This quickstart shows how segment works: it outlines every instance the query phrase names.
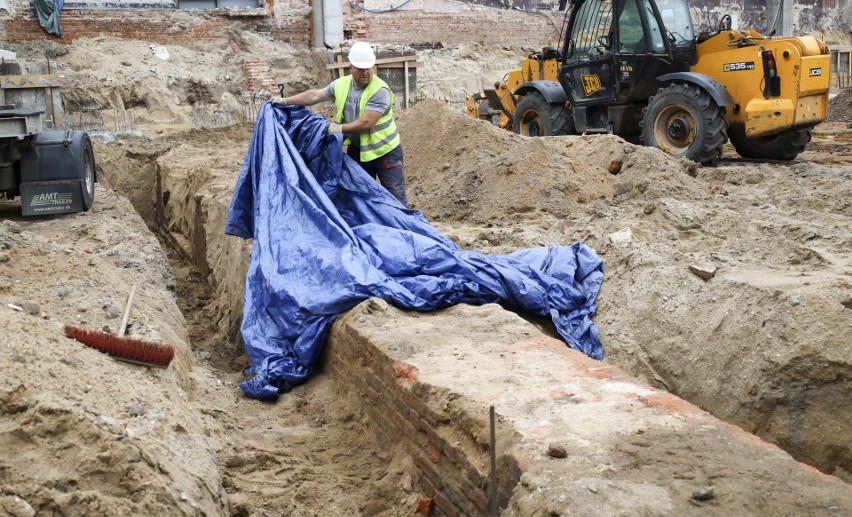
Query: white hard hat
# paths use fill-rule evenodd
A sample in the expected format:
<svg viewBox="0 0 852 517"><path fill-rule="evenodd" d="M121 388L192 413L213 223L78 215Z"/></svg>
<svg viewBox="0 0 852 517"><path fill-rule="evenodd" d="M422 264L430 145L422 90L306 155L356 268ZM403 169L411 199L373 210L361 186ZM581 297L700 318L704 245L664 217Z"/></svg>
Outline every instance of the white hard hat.
<svg viewBox="0 0 852 517"><path fill-rule="evenodd" d="M349 62L358 69L371 69L375 64L376 58L372 48L368 43L362 42L355 42L351 48L349 54Z"/></svg>

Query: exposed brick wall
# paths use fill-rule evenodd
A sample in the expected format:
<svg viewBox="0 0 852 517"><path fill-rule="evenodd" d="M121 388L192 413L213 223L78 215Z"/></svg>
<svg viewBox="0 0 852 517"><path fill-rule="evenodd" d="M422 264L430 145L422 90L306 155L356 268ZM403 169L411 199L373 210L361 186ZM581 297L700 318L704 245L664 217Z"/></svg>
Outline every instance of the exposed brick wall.
<svg viewBox="0 0 852 517"><path fill-rule="evenodd" d="M488 421L465 412L449 415L454 395L446 390L419 381L417 368L389 357L351 326L336 324L326 348L325 370L344 382L351 395L362 397L358 407L365 407L375 431L390 445L401 445L411 457L419 473L421 490L433 500L431 516L489 515L489 462L488 437L481 432L489 427ZM497 502L504 508L522 473L513 456L498 456Z"/></svg>
<svg viewBox="0 0 852 517"><path fill-rule="evenodd" d="M373 20L370 25L371 42L379 44L402 44L415 46L438 42L445 46L450 46L465 42L479 42L490 45L523 45L537 47L547 44L554 44L558 41L559 33L545 18L529 14L490 10L479 10L461 13L426 13L418 12L398 13L392 17Z"/></svg>
<svg viewBox="0 0 852 517"><path fill-rule="evenodd" d="M47 34L40 26L35 11L31 9L23 9L18 12L17 16L6 22L5 41L17 43L31 40L50 39L60 43L71 43L75 38L105 36L134 39L148 40L156 43L202 41L218 39L221 32L227 29L227 20L194 20L190 26L176 24L171 18L171 11L153 10L116 10L100 11L71 9L62 11L60 18L60 27L63 34L61 38Z"/></svg>
<svg viewBox="0 0 852 517"><path fill-rule="evenodd" d="M184 11L166 8L148 9L78 9L69 6L61 12L62 38L50 36L39 25L34 11L26 0L9 0L11 15L4 19L0 18L0 40L12 43L49 39L62 43L71 43L75 38L104 36L139 39L161 44L206 41L220 41L226 37L228 28L238 28L268 35L275 40L286 42L298 47L309 47L312 43L311 0L264 0L265 9L251 10L248 14L230 10ZM349 0L343 0L344 36L352 41L358 39L386 45L424 45L438 43L448 46L466 42L480 42L492 45L518 45L535 47L558 42L563 13L552 11L531 12L488 8L475 5L475 1L421 0L402 6L402 1L379 2L372 0L366 4L372 11L401 7L388 13L371 13L350 5ZM843 13L848 19L851 0L825 0L826 5L811 5L810 0L796 2L797 30L813 30L818 27L840 28L845 23ZM719 4L729 5L723 0L709 0L699 16L701 22L714 23L718 19ZM759 27L765 22L766 0L748 0L746 11L757 13L758 19L749 21ZM364 0L353 0L356 5L365 6ZM820 19L819 26L811 26L814 19Z"/></svg>
<svg viewBox="0 0 852 517"><path fill-rule="evenodd" d="M66 7L61 13L60 26L63 34L62 38L50 35L40 27L35 11L25 0L16 0L10 17L0 20L0 39L12 43L50 39L67 45L77 38L102 36L143 40L158 44L222 41L231 27L269 35L273 39L289 43L297 47L311 46L310 0L266 0L266 8L244 16L236 12L199 11L198 13L165 8L151 9L82 9ZM421 45L438 43L452 45L467 41L473 41L499 45L538 45L554 40L559 31L544 17L522 12L471 7L461 2L448 2L444 0L424 0L417 9L408 8L384 14L369 13L344 3L344 32L347 38L365 40L378 44L399 45Z"/></svg>
<svg viewBox="0 0 852 517"><path fill-rule="evenodd" d="M364 39L374 44L419 46L437 43L448 46L466 42L479 42L491 45L523 45L537 47L558 42L563 13L535 13L478 7L462 2L448 2L444 0L418 0L417 4L410 4L389 13L369 13L348 3L344 3L344 35L351 39ZM360 6L364 2L354 2Z"/></svg>
<svg viewBox="0 0 852 517"><path fill-rule="evenodd" d="M264 88L277 95L278 91L276 81L272 78L270 70L265 62L258 60L247 60L242 67L246 72L248 77L248 83L249 91L256 91Z"/></svg>
<svg viewBox="0 0 852 517"><path fill-rule="evenodd" d="M40 26L34 9L21 6L12 17L0 22L0 36L4 41L12 43L49 39L66 45L77 38L102 36L143 40L158 44L183 44L197 42L213 42L228 39L228 28L236 28L267 34L280 41L284 41L300 47L308 47L310 43L310 19L302 14L278 18L262 15L240 16L233 14L200 13L196 15L187 15L187 11L178 11L167 9L63 9L60 19L62 38L50 35Z"/></svg>

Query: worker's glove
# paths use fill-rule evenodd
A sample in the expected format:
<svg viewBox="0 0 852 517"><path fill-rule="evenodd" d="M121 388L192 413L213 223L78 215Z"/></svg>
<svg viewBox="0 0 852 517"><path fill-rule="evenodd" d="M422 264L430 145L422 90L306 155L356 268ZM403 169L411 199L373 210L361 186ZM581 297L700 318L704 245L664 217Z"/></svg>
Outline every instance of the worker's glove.
<svg viewBox="0 0 852 517"><path fill-rule="evenodd" d="M271 100L272 104L285 105L287 104L284 97L273 97Z"/></svg>
<svg viewBox="0 0 852 517"><path fill-rule="evenodd" d="M330 123L328 127L327 134L332 135L342 133L342 125L337 123Z"/></svg>

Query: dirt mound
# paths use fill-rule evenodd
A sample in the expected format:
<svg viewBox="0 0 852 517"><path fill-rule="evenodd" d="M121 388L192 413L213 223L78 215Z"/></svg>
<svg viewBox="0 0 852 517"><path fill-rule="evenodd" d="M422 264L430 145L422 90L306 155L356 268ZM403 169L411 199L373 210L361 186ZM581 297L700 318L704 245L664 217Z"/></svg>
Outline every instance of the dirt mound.
<svg viewBox="0 0 852 517"><path fill-rule="evenodd" d="M95 205L87 214L23 220L14 205L0 206L0 272L7 280L0 288L0 326L7 330L0 398L0 437L8 446L0 461L0 515L26 505L38 514L78 509L80 514L119 515L173 512L240 515L287 514L409 515L419 493L412 467L392 450L370 441L364 418L329 376L321 376L273 406L244 399L237 388L245 363L238 341L225 323L239 314L238 304L203 285L208 278L186 266L172 273L143 224L152 220L154 184L159 174L167 184L169 227L189 250L199 222L210 235L220 236L233 184L251 137L251 126L179 131L193 123L193 108L232 97L247 83L242 64L265 59L272 77L288 84L288 91L324 85L327 71L317 64L322 52L295 51L258 35L238 34L239 54L226 46L168 47L169 61L157 57L145 42L100 38L79 41L67 49L44 43L17 48L40 60L46 51L69 82L61 89L65 102L95 102L120 110L135 106L146 135L94 136L99 185ZM816 126L810 149L790 165L726 158L716 167L700 167L608 135L528 139L466 116L453 104L425 100L398 114L412 202L443 230L483 253L508 253L522 247L585 242L604 258L606 275L595 317L610 362L784 448L798 459L849 480L850 378L849 314L852 307L848 221L852 213L852 173L847 122ZM62 337L60 322L114 330L131 283L139 285L129 334L181 346L174 369L151 371L122 364ZM445 88L466 80L447 60L504 61L515 51L471 46L434 53L441 60L418 68L418 85ZM235 270L226 292L241 294L250 243L230 238L210 241L206 256ZM829 105L830 116L850 116L849 89ZM773 486L758 496L773 498ZM129 201L102 187L118 189Z"/></svg>
<svg viewBox="0 0 852 517"><path fill-rule="evenodd" d="M453 47L420 51L421 62L417 69L417 95L424 98L455 101L461 108L464 96L481 91L487 87L493 87L494 83L502 80L508 71L520 67L521 62L531 51L516 47L510 47L497 49L478 43L466 43Z"/></svg>
<svg viewBox="0 0 852 517"><path fill-rule="evenodd" d="M76 39L73 45L64 46L49 42L31 42L10 47L18 53L18 61L25 62L23 73L45 73L49 59L51 71L65 76L61 89L65 119L56 121L58 125L73 125L88 130L126 131L135 130L157 135L193 127L218 127L253 119L253 112L261 102L271 94L262 86L250 92L246 68L265 76L275 82L284 84L288 93L325 85L330 79L323 51L297 49L260 35L236 30L230 33L233 44L200 42L193 45L155 45L143 40L131 40L102 37Z"/></svg>
<svg viewBox="0 0 852 517"><path fill-rule="evenodd" d="M108 130L113 130L114 117L133 117L136 124L193 125L193 109L216 106L224 100L229 100L227 108L234 112L232 116L239 118L239 105L234 100L240 96L246 75L232 57L232 50L226 45L201 44L197 47L169 46L165 47L155 46L141 40L119 40L108 38L78 39L56 62L56 70L67 77L62 89L64 109L72 115L82 109L95 107L100 109ZM94 55L99 56L95 61L90 57Z"/></svg>
<svg viewBox="0 0 852 517"><path fill-rule="evenodd" d="M826 121L845 122L852 122L852 88L846 88L839 93L837 96L830 100Z"/></svg>
<svg viewBox="0 0 852 517"><path fill-rule="evenodd" d="M186 340L184 323L173 293L177 281L155 238L150 234L127 200L99 186L91 212L23 220L16 202L0 201L0 275L7 280L0 289L0 325L5 331L5 352L0 359L4 379L0 383L0 438L5 450L0 461L0 514L25 516L60 513L82 515L224 514L226 505L219 471L207 427L188 394L193 383L215 384L215 380L199 371L191 372L192 355ZM138 286L126 330L129 337L173 345L177 354L168 369L148 368L117 361L64 336L63 324L115 333L118 329L131 284Z"/></svg>
<svg viewBox="0 0 852 517"><path fill-rule="evenodd" d="M645 197L655 199L675 194L698 199L706 193L706 185L684 173L695 171L695 164L670 158L658 150L634 145L614 136L565 136L541 138L523 137L483 121L473 119L439 101L425 100L399 115L399 126L406 152L406 169L413 206L435 220L464 221L478 223L503 221L516 215L537 212L566 217L592 201L600 199Z"/></svg>
<svg viewBox="0 0 852 517"><path fill-rule="evenodd" d="M507 253L524 247L585 242L604 258L606 275L596 317L609 361L785 448L803 461L841 476L850 461L847 453L838 453L837 444L849 440L841 434L811 430L845 427L850 413L835 410L836 394L848 389L848 339L829 321L848 321L848 238L844 222L849 210L849 165L829 168L824 160L837 158L841 136L816 132L825 149L787 167L726 157L716 167L702 167L608 135L526 138L473 119L438 101L422 102L399 116L400 131L405 147L410 199L437 227L463 247L486 253ZM782 408L772 400L807 400L807 406ZM705 263L714 276L707 282L697 275ZM821 364L821 369L803 375L802 364ZM815 399L804 385L821 385L820 397Z"/></svg>

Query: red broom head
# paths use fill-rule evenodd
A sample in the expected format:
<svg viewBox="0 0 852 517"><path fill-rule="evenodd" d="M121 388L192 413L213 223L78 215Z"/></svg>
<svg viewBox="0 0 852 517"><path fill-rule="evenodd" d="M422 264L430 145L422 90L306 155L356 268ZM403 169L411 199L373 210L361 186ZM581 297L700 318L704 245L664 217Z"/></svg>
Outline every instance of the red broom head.
<svg viewBox="0 0 852 517"><path fill-rule="evenodd" d="M167 367L174 356L174 349L169 345L144 341L132 338L120 337L100 331L83 329L66 324L64 328L67 337L74 339L81 343L122 360L156 366Z"/></svg>

